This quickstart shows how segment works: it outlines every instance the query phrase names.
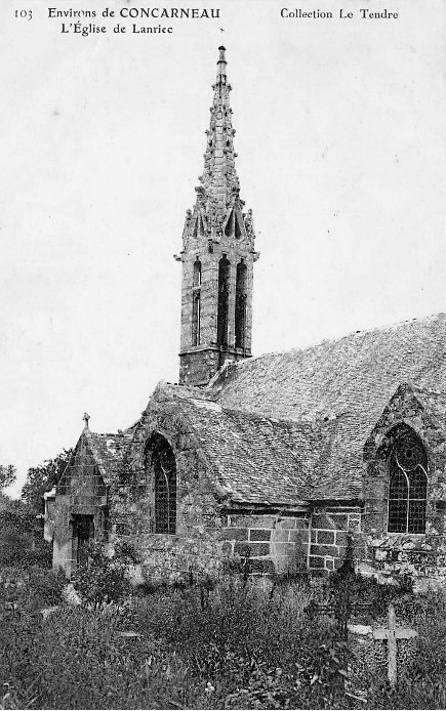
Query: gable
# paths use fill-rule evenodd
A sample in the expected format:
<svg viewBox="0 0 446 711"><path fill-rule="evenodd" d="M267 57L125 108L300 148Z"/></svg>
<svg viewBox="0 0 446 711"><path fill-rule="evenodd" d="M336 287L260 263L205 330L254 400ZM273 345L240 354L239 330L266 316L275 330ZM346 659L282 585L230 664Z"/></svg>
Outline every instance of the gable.
<svg viewBox="0 0 446 711"><path fill-rule="evenodd" d="M62 475L56 487L56 496L68 496L78 498L88 499L98 497L104 497L106 494L105 484L87 438L83 432L74 450L73 454Z"/></svg>
<svg viewBox="0 0 446 711"><path fill-rule="evenodd" d="M405 424L411 428L433 452L445 441L446 431L444 427L445 411L440 409L444 403L444 398L437 393L423 389L404 383L396 391L384 409L369 435L364 447L364 460L371 463L375 458L389 432L397 426Z"/></svg>
<svg viewBox="0 0 446 711"><path fill-rule="evenodd" d="M106 485L110 484L119 473L119 466L124 452L130 444L132 437L132 430L116 434L106 434L94 433L89 430L84 430L76 445L72 456L61 477L56 490L58 495L65 495L76 492L80 494L106 496Z"/></svg>

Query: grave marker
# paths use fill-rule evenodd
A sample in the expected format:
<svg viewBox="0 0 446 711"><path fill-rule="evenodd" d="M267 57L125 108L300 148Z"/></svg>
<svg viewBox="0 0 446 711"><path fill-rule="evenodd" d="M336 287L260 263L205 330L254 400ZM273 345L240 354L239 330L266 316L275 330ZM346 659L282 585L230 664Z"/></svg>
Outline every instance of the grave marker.
<svg viewBox="0 0 446 711"><path fill-rule="evenodd" d="M388 610L388 627L373 629L373 638L387 641L388 671L388 679L392 688L395 687L397 680L397 666L398 640L409 639L417 636L417 631L407 628L396 628L396 617L394 607L390 604Z"/></svg>

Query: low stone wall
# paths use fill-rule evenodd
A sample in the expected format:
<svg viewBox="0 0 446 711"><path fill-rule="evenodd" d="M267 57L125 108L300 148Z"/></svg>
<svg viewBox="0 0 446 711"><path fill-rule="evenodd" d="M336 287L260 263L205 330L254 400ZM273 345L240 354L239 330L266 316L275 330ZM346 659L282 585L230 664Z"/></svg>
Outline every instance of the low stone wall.
<svg viewBox="0 0 446 711"><path fill-rule="evenodd" d="M369 556L367 562L368 568L361 571L370 574L370 569L380 581L394 582L403 575L409 575L414 581L415 589L419 590L441 586L446 579L446 539L442 536L436 536L409 534L386 534L388 535L369 540L368 549Z"/></svg>

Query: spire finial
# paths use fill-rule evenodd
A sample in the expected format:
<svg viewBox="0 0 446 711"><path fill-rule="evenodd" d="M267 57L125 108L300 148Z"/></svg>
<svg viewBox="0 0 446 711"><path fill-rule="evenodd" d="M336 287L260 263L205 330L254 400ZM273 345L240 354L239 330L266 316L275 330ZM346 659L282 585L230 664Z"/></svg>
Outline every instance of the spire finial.
<svg viewBox="0 0 446 711"><path fill-rule="evenodd" d="M225 52L226 50L224 46L219 46L219 58L217 62L217 79L216 77L217 86L226 83L226 68L227 62L225 56Z"/></svg>
<svg viewBox="0 0 446 711"><path fill-rule="evenodd" d="M225 53L226 49L223 45L218 48L219 50L219 58L217 64L217 79L222 75L226 75L226 68L227 62L225 57Z"/></svg>
<svg viewBox="0 0 446 711"><path fill-rule="evenodd" d="M88 413L85 412L83 416L84 423L84 429L88 430L89 428L89 421L90 417Z"/></svg>

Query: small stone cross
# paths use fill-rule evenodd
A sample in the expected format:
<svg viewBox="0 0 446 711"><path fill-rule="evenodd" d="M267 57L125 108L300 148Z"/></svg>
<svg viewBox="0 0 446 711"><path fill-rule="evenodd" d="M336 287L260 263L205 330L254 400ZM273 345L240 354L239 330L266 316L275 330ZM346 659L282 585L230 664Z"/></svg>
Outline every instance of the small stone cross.
<svg viewBox="0 0 446 711"><path fill-rule="evenodd" d="M397 663L398 639L409 639L417 636L417 632L408 628L396 628L396 617L394 607L390 603L388 610L388 627L373 629L373 635L374 639L382 639L387 641L388 671L388 679L391 686L395 687L397 680Z"/></svg>
<svg viewBox="0 0 446 711"><path fill-rule="evenodd" d="M85 425L85 429L89 429L89 422L90 416L85 412L83 416L83 418Z"/></svg>

